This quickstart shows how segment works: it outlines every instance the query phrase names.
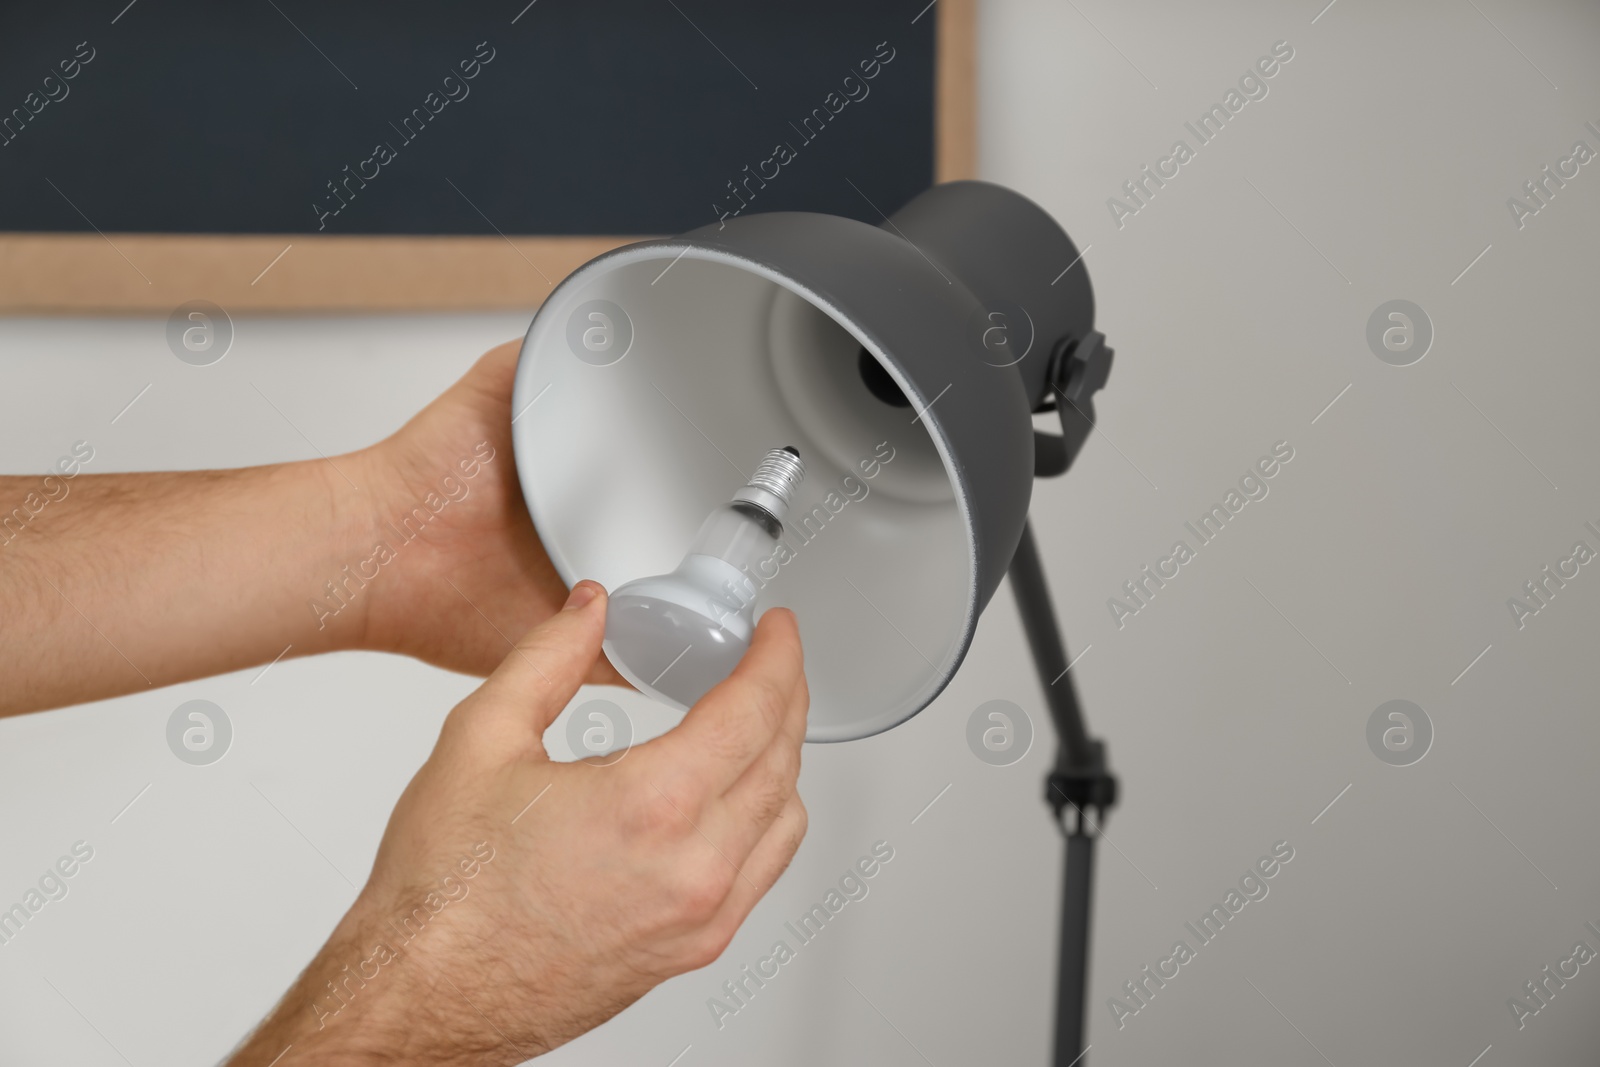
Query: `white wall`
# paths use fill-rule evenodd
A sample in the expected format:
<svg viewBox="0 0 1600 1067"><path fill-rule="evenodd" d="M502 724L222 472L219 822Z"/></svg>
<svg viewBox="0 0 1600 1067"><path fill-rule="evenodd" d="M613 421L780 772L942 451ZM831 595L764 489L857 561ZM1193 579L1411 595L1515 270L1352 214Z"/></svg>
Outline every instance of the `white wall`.
<svg viewBox="0 0 1600 1067"><path fill-rule="evenodd" d="M1039 486L1034 513L1085 701L1125 787L1100 856L1090 1038L1094 1063L1470 1063L1573 1063L1600 1043L1600 979L1587 967L1520 1033L1505 1002L1600 922L1593 704L1600 583L1587 569L1519 631L1505 601L1599 522L1593 309L1600 167L1588 166L1519 232L1505 201L1600 122L1596 11L1579 4L1365 2L1265 4L1127 6L1008 1L981 12L982 173L1039 199L1083 246L1118 360L1096 436L1070 477ZM0 1062L95 1065L199 1062L219 1057L266 1010L324 938L368 868L389 807L471 680L391 657L350 653L0 723L0 901L17 897L76 839L92 843L96 857L0 957ZM1046 725L1008 593L999 594L960 677L931 709L884 737L808 749L802 783L813 828L794 865L717 965L671 983L548 1060L566 1064L679 1064L1043 1063L1047 1060L1059 843L1041 799L1048 739L1010 768L987 767L966 750L967 716L984 700L1010 698ZM7 472L41 471L80 437L96 446L96 471L229 466L314 455L257 388L328 454L386 434L527 316L241 319L230 356L202 373L171 358L160 319L0 321L0 461ZM705 1002L880 837L897 851L870 891L719 1032ZM1237 520L1120 630L1105 603L1281 439L1296 456ZM1245 71L1282 38L1296 51L1269 87L1119 230L1104 204ZM1271 844L1286 839L1296 858L1120 1032L1104 1002L1169 948ZM238 731L226 759L202 769L177 762L163 741L170 710L194 696L225 706ZM1393 297L1420 303L1437 331L1428 357L1405 369L1380 363L1363 338L1369 313ZM1421 763L1393 768L1367 749L1367 718L1392 697L1421 704L1437 734ZM642 700L618 696L650 732L667 723Z"/></svg>

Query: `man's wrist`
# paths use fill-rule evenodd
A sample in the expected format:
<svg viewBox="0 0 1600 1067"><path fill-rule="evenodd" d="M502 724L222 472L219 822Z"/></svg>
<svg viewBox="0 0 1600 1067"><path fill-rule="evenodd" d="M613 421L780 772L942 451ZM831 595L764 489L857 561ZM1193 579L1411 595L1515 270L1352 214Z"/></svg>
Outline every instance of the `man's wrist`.
<svg viewBox="0 0 1600 1067"><path fill-rule="evenodd" d="M405 653L401 639L405 628L394 621L396 613L393 608L396 562L403 553L403 537L397 532L406 488L385 447L386 441L336 458L338 463L362 489L344 497L335 513L336 541L344 547L335 578L334 597L327 600L329 609L340 614L349 613L358 625L350 628L351 646L360 650ZM347 489L337 473L328 471L337 483Z"/></svg>
<svg viewBox="0 0 1600 1067"><path fill-rule="evenodd" d="M396 651L378 619L380 594L388 554L378 549L383 545L392 546L394 539L388 524L396 491L393 475L374 446L327 459L304 461L305 473L315 492L325 501L329 553L309 585L305 619L313 629L328 633L330 650Z"/></svg>

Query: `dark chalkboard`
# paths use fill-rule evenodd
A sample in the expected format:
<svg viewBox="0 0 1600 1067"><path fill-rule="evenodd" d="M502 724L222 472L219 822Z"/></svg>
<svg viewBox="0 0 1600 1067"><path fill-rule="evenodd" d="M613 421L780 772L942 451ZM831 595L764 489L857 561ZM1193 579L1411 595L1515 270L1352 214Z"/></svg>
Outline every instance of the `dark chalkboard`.
<svg viewBox="0 0 1600 1067"><path fill-rule="evenodd" d="M760 5L723 0L554 0L454 3L257 0L225 5L189 0L115 0L105 3L42 5L0 34L0 232L105 235L104 256L128 252L116 235L248 235L391 236L619 236L677 232L745 211L812 209L875 222L936 180L940 35L950 22L924 0L768 0ZM123 255L149 286L158 282L131 254Z"/></svg>

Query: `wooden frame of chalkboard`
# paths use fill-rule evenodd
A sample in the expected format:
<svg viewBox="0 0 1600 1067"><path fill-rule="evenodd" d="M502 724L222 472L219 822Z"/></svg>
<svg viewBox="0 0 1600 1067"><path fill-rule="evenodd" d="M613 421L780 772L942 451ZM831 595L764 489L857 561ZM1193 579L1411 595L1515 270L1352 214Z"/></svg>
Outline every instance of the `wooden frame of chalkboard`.
<svg viewBox="0 0 1600 1067"><path fill-rule="evenodd" d="M526 236L476 232L468 234L325 232L134 232L121 228L101 232L62 186L73 188L69 179L50 183L87 226L74 232L42 231L0 220L0 262L0 314L100 314L165 312L192 300L206 300L242 312L480 310L537 307L552 284L595 255L647 235L565 233ZM975 0L936 0L921 11L933 22L932 181L973 177L976 161ZM881 205L856 213L875 222ZM71 44L61 63L75 62ZM0 137L17 134L14 123Z"/></svg>

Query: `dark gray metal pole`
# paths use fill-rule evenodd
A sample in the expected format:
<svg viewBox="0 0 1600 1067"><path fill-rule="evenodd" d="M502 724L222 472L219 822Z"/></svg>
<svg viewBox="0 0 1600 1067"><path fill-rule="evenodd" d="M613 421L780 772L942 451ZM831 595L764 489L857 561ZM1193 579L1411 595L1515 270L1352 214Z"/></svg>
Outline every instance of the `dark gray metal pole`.
<svg viewBox="0 0 1600 1067"><path fill-rule="evenodd" d="M1030 525L1026 523L1008 573L1060 744L1055 768L1047 781L1047 797L1066 838L1059 937L1054 1067L1085 1067L1085 1021L1092 910L1094 835L1116 797L1116 780L1107 769L1104 744L1088 735L1049 595L1048 586Z"/></svg>
<svg viewBox="0 0 1600 1067"><path fill-rule="evenodd" d="M1055 1042L1052 1062L1055 1067L1085 1067L1085 1016L1087 1008L1094 855L1094 838L1084 832L1067 836L1060 919Z"/></svg>

